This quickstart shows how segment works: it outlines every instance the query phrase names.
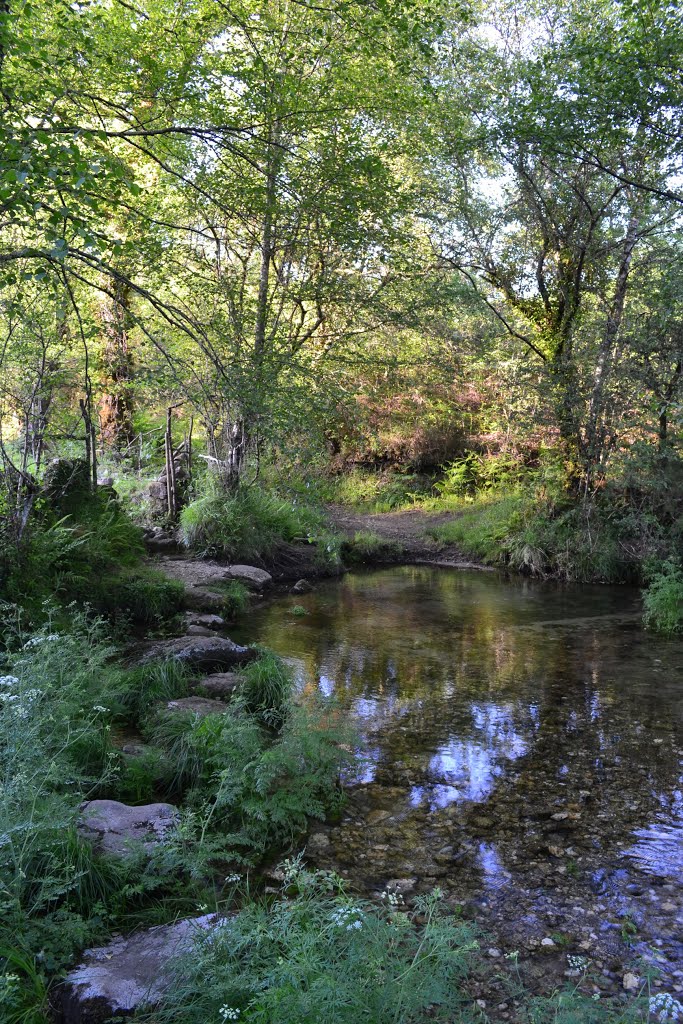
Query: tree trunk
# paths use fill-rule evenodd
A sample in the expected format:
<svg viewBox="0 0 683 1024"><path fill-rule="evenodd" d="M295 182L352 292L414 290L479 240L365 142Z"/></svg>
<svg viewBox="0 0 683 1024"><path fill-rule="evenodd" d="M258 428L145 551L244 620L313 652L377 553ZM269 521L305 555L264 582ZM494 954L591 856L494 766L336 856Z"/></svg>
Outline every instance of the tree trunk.
<svg viewBox="0 0 683 1024"><path fill-rule="evenodd" d="M101 318L104 336L103 361L107 390L103 393L100 412L102 440L105 444L118 451L129 445L134 437L132 418L133 412L133 393L132 389L133 363L129 337L132 324L130 309L131 292L129 286L118 280L114 284L115 300L104 303L101 310Z"/></svg>

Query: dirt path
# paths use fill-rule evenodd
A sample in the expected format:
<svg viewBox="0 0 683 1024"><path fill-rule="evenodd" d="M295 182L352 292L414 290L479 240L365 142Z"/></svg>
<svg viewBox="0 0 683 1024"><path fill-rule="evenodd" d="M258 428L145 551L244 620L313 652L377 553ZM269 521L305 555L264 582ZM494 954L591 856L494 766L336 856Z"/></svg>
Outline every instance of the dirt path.
<svg viewBox="0 0 683 1024"><path fill-rule="evenodd" d="M462 568L488 569L484 565L466 554L454 544L442 544L434 540L428 533L433 528L455 520L460 514L456 512L428 512L418 509L372 514L355 511L345 506L336 504L326 507L331 522L338 531L351 537L358 531L370 532L401 544L405 554L404 561Z"/></svg>

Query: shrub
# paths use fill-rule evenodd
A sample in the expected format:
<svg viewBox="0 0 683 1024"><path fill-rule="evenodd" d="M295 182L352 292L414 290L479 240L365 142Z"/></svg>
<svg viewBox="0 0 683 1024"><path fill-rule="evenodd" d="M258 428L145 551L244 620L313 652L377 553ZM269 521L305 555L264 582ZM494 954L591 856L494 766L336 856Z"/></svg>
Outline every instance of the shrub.
<svg viewBox="0 0 683 1024"><path fill-rule="evenodd" d="M274 555L283 543L312 540L321 527L323 517L309 506L285 500L273 493L268 493L257 487L244 487L231 494L211 493L194 501L181 512L180 527L184 545L205 555L233 559L242 558L248 561L261 561Z"/></svg>
<svg viewBox="0 0 683 1024"><path fill-rule="evenodd" d="M200 717L190 714L161 715L153 732L155 742L163 748L174 775L170 781L173 793L190 786L187 802L200 818L195 849L200 856L199 845L207 841L217 855L242 863L256 863L270 848L288 843L305 831L309 817L324 818L327 812L338 809L342 796L338 781L341 773L351 765L353 754L329 707L314 709L294 708L277 736L262 727L241 698L236 698L227 714Z"/></svg>
<svg viewBox="0 0 683 1024"><path fill-rule="evenodd" d="M409 913L388 903L384 909L346 895L337 877L303 871L298 864L286 864L286 891L298 890L294 899L281 892L271 903L253 902L201 939L192 954L177 962L176 984L152 1019L167 1024L203 1024L207 1021L237 1020L270 1024L405 1024L418 1020L451 1021L460 1018L463 995L461 984L476 944L468 927L445 913L439 891L417 900Z"/></svg>
<svg viewBox="0 0 683 1024"><path fill-rule="evenodd" d="M652 575L651 581L644 595L644 622L647 627L664 633L673 634L683 632L683 569L680 562L670 559L662 564L659 570Z"/></svg>
<svg viewBox="0 0 683 1024"><path fill-rule="evenodd" d="M184 588L181 582L170 579L162 573L146 568L138 568L113 576L108 582L108 587L101 600L102 610L115 616L118 611L127 614L134 622L157 627L170 619L181 611L184 601Z"/></svg>
<svg viewBox="0 0 683 1024"><path fill-rule="evenodd" d="M49 618L46 628L30 638L16 634L9 639L15 650L0 681L0 883L3 910L0 926L0 957L12 968L22 956L29 958L20 975L20 990L16 996L16 1020L30 1020L40 994L44 970L59 969L102 923L94 906L83 903L82 892L92 859L91 851L76 837L75 826L79 804L113 777L115 758L109 744L109 726L114 708L120 703L122 688L120 673L110 665L112 650L105 642L101 623L88 623L82 615L74 615L69 631L56 629ZM33 953L43 950L40 968L33 961Z"/></svg>

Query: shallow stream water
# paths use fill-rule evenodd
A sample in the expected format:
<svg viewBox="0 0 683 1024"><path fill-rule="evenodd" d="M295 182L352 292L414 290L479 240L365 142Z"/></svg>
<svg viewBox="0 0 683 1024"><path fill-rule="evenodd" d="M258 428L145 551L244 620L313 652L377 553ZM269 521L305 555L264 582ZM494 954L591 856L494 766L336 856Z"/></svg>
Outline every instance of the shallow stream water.
<svg viewBox="0 0 683 1024"><path fill-rule="evenodd" d="M683 641L657 638L642 631L638 592L623 588L558 585L503 579L493 574L404 565L320 583L312 593L282 598L251 612L233 636L235 640L266 643L292 663L302 692L335 695L356 723L365 760L360 777L349 782L349 799L341 822L316 829L307 849L313 863L340 871L364 892L376 893L389 884L409 895L439 885L450 901L489 932L492 960L514 950L536 965L536 980L554 986L558 976L573 973L567 954L586 956L594 965L593 987L622 990L625 972L645 976L645 963L657 967L661 987L683 993ZM291 614L295 605L304 606L307 615Z"/></svg>

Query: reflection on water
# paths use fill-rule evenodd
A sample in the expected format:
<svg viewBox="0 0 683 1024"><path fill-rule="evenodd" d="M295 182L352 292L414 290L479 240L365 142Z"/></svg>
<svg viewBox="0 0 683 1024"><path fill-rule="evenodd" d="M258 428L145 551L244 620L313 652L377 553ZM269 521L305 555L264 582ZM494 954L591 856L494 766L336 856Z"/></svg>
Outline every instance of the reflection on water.
<svg viewBox="0 0 683 1024"><path fill-rule="evenodd" d="M533 891L534 910L564 886L575 890L599 868L616 905L656 878L664 888L661 901L647 897L650 917L662 906L674 905L672 921L658 916L656 928L680 950L680 887L683 876L682 719L683 703L682 642L656 639L641 631L638 594L623 588L574 587L501 580L492 575L419 567L402 567L343 577L295 599L307 609L306 617L291 617L292 598L279 600L253 614L235 639L265 642L291 661L303 694L335 695L353 716L361 733L366 764L352 793L347 820L329 833L336 863L370 887L405 874L459 889L509 891ZM624 864L642 880L634 883Z"/></svg>

